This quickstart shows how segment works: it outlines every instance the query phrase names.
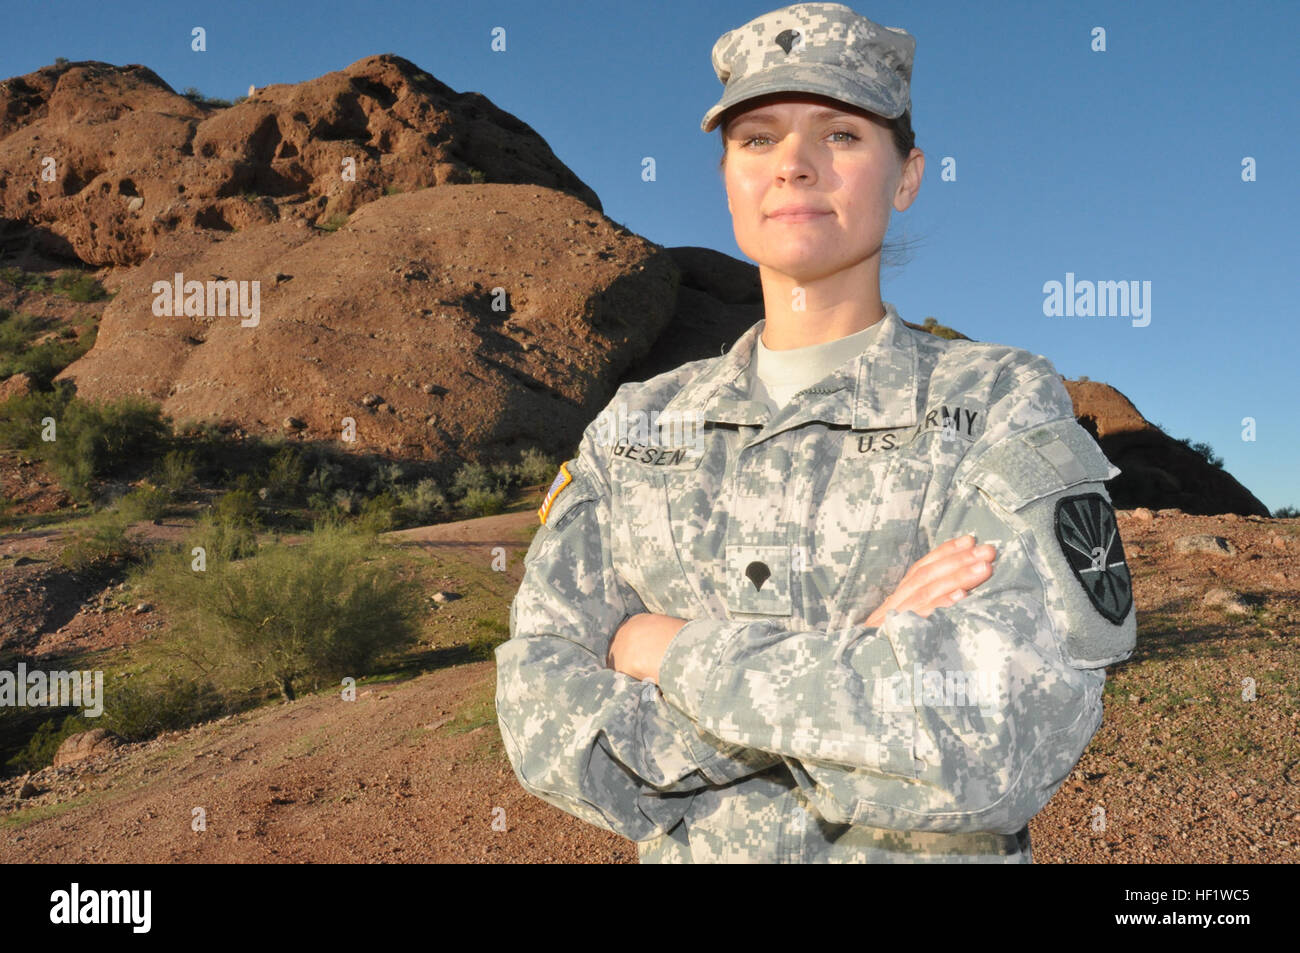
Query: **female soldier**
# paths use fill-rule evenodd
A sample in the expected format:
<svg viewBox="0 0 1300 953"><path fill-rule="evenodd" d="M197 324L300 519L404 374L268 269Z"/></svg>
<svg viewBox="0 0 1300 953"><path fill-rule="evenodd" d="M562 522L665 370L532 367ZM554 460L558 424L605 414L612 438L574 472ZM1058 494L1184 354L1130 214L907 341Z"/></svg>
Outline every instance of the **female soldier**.
<svg viewBox="0 0 1300 953"><path fill-rule="evenodd" d="M1136 631L1127 569L1105 481L1119 473L1074 418L1071 401L1050 360L1014 347L944 339L910 329L879 295L880 251L892 208L906 211L919 190L925 157L910 145L910 78L914 39L902 30L880 27L840 3L804 3L774 11L720 37L712 56L725 95L703 118L705 132L723 122L726 190L739 246L759 265L766 315L726 353L619 389L548 491L511 613L511 638L496 650L498 724L520 784L553 805L637 841L641 862L1031 861L1028 824L1068 775L1101 722L1104 667L1131 654ZM619 442L607 417L655 413L663 421L699 420L695 440L667 425Z"/></svg>

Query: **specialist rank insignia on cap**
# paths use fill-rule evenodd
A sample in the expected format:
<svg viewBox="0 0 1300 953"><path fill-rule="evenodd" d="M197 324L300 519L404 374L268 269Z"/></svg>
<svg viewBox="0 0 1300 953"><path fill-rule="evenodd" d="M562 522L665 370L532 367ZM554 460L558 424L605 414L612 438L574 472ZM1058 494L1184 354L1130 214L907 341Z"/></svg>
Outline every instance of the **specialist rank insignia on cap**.
<svg viewBox="0 0 1300 953"><path fill-rule="evenodd" d="M552 483L538 512L540 522L545 526L547 517L555 500L559 494L572 480L572 476L569 471L566 463L561 463L560 470Z"/></svg>
<svg viewBox="0 0 1300 953"><path fill-rule="evenodd" d="M1129 569L1125 560L1114 510L1110 503L1097 492L1061 498L1057 503L1055 517L1056 534L1070 567L1099 613L1114 624L1122 624L1132 605L1132 589Z"/></svg>

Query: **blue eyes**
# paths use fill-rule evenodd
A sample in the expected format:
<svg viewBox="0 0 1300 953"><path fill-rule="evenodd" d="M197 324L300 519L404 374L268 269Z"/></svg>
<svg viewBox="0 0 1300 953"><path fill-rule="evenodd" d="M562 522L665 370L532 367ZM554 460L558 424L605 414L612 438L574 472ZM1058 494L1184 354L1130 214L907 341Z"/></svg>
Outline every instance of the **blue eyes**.
<svg viewBox="0 0 1300 953"><path fill-rule="evenodd" d="M742 148L748 148L753 143L760 140L764 140L773 141L770 136L760 134L744 140L742 144ZM860 137L848 131L841 130L830 133L831 136L847 136L849 140L855 141L859 141Z"/></svg>

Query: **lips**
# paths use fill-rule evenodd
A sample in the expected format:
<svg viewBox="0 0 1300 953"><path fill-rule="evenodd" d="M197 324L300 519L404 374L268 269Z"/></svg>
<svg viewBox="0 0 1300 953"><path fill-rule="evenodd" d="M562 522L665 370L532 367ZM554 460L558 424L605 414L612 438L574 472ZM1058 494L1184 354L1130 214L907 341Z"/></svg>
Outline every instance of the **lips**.
<svg viewBox="0 0 1300 953"><path fill-rule="evenodd" d="M781 222L801 222L813 220L832 214L828 211L804 207L792 207L786 209L782 209L770 214L768 217Z"/></svg>

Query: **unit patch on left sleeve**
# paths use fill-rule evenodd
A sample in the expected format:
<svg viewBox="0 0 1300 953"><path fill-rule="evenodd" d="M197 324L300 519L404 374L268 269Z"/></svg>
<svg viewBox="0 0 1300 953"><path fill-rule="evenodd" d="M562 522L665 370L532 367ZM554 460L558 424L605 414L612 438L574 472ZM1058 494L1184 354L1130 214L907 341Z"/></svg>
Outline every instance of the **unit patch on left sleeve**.
<svg viewBox="0 0 1300 953"><path fill-rule="evenodd" d="M1121 624L1128 614L1133 602L1130 572L1126 563L1113 506L1101 494L1094 492L1065 497L1057 501L1055 513L1055 531L1069 566L1099 613L1115 625Z"/></svg>
<svg viewBox="0 0 1300 953"><path fill-rule="evenodd" d="M556 499L562 490L570 484L572 476L565 462L561 464L560 469L552 483L541 506L538 511L539 519L542 525L546 524L547 517Z"/></svg>

